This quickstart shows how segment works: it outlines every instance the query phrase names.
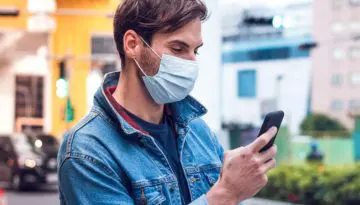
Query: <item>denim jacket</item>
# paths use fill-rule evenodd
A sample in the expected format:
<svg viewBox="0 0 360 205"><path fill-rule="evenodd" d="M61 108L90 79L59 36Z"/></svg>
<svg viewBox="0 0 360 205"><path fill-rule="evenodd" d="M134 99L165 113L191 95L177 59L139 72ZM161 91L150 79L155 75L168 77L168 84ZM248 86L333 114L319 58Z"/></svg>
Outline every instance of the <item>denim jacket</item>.
<svg viewBox="0 0 360 205"><path fill-rule="evenodd" d="M66 133L58 154L58 166L60 201L62 205L126 205L130 204L149 205L155 205L159 204L174 205L183 204L177 179L165 155L152 136L142 131L124 112L115 109L109 101L105 93L108 86L117 86L120 72L115 72L106 75L103 84L95 95L93 108L76 126ZM189 96L186 99L166 106L174 122L174 128L178 136L178 147L181 162L188 184L193 205L203 205L208 204L205 195L218 180L223 159L223 149L214 135L204 121L199 118L207 112L205 108L193 98Z"/></svg>

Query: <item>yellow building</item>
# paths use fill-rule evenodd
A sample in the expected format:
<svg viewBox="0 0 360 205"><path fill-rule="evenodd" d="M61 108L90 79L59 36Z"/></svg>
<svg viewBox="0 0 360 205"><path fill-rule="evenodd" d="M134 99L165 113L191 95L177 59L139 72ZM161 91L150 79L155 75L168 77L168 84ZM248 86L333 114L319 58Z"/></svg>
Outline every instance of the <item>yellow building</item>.
<svg viewBox="0 0 360 205"><path fill-rule="evenodd" d="M25 0L0 0L0 10L3 12L14 12L14 15L6 16L0 16L0 34L3 32L15 32L20 33L28 44L37 44L34 37L30 38L25 36L36 36L36 39L46 39L46 56L42 56L44 63L40 65L46 65L47 72L44 76L44 90L46 90L44 96L43 117L37 118L29 114L26 119L19 123L37 123L45 127L44 131L49 132L59 136L72 125L77 122L87 113L90 96L92 91L88 93L89 75L94 67L98 67L97 63L104 63L104 61L115 61L116 56L114 51L111 55L106 53L102 55L97 53L90 46L95 45L97 37L105 37L112 40L112 20L113 14L120 1L115 0ZM60 76L59 62L65 59L66 64L66 68L68 75L69 91L69 95L74 111L74 119L71 124L67 124L64 119L64 112L66 105L67 97L60 98L57 94L56 89L56 83ZM9 118L14 118L13 123L8 123L6 128L0 132L17 132L16 123L21 118L13 117L17 111L15 100L18 94L18 90L13 85L18 72L14 74L3 74L9 77L7 90L0 90L0 98L11 96L12 102L8 102L8 105L12 104L11 109L7 110L7 117L5 116L0 119L0 123ZM14 70L12 65L21 58L10 58L6 60L13 63L7 64L10 70ZM17 45L17 49L12 49L18 51L22 46L19 41L13 40L12 44ZM34 70L25 75L32 75L39 66L29 66ZM0 68L5 66L4 60L0 57ZM19 52L15 52L12 56L18 56ZM33 54L34 58L39 59L38 55ZM32 51L24 55L32 55ZM35 46L38 54L39 47ZM26 58L22 56L21 59Z"/></svg>
<svg viewBox="0 0 360 205"><path fill-rule="evenodd" d="M88 111L86 87L86 81L91 69L91 40L94 35L112 35L112 15L120 1L108 0L57 0L57 13L56 17L57 28L51 38L50 45L53 55L59 57L69 55L69 59L66 67L70 69L69 84L69 88L70 98L74 108L75 118L73 123L78 122ZM62 115L64 111L63 109L66 104L66 99L59 99L54 91L52 94L53 104L52 130L55 135L62 132L69 127L64 121ZM53 78L52 79L52 87L56 88L56 82L59 75L58 61L56 59L52 61Z"/></svg>

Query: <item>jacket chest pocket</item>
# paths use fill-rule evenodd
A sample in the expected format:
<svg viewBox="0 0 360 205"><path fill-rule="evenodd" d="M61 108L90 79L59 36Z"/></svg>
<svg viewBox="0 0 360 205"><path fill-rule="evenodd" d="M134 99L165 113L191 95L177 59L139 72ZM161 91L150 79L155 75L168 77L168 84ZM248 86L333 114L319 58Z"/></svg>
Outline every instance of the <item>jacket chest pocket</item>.
<svg viewBox="0 0 360 205"><path fill-rule="evenodd" d="M135 188L133 191L135 204L138 205L158 205L162 204L167 200L162 192L162 187L161 185L157 185L155 186L148 186Z"/></svg>

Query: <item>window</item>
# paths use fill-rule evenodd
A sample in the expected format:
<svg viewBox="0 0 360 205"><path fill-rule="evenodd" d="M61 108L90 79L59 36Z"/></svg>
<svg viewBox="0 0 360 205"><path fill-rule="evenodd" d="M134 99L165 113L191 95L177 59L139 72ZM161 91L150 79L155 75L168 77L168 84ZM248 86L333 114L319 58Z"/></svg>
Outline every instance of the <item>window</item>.
<svg viewBox="0 0 360 205"><path fill-rule="evenodd" d="M356 73L354 73L350 74L350 83L355 86L356 86L360 85L360 72Z"/></svg>
<svg viewBox="0 0 360 205"><path fill-rule="evenodd" d="M338 86L342 84L343 82L343 78L341 74L334 74L331 79L331 84L335 86Z"/></svg>
<svg viewBox="0 0 360 205"><path fill-rule="evenodd" d="M101 70L103 74L114 71L119 70L120 66L120 61L118 57L117 56L116 46L112 36L110 35L94 35L91 39L91 45L92 63L92 67L100 67Z"/></svg>
<svg viewBox="0 0 360 205"><path fill-rule="evenodd" d="M337 60L341 60L346 58L346 53L344 49L341 48L337 48L333 50L333 58Z"/></svg>
<svg viewBox="0 0 360 205"><path fill-rule="evenodd" d="M238 72L238 96L241 97L248 98L252 98L256 97L256 71L254 70L242 70Z"/></svg>
<svg viewBox="0 0 360 205"><path fill-rule="evenodd" d="M277 45L267 45L255 44L250 46L244 45L240 45L243 43L235 43L236 45L238 44L241 49L237 50L236 46L233 47L233 50L230 45L225 45L223 48L222 60L224 64L231 63L253 61L267 61L283 59L296 58L302 58L310 56L310 49L303 49L299 47L305 43L299 42L295 43L286 43L290 45L281 45L280 47Z"/></svg>
<svg viewBox="0 0 360 205"><path fill-rule="evenodd" d="M16 87L15 110L15 119L19 117L29 117L42 118L43 116L44 83L43 77L33 76L16 76Z"/></svg>
<svg viewBox="0 0 360 205"><path fill-rule="evenodd" d="M93 36L91 39L91 51L93 55L96 54L115 54L116 50L115 41L114 43L113 37L109 36Z"/></svg>
<svg viewBox="0 0 360 205"><path fill-rule="evenodd" d="M343 0L332 0L332 5L333 3L332 7L333 5L333 9L339 9L341 6Z"/></svg>
<svg viewBox="0 0 360 205"><path fill-rule="evenodd" d="M330 108L331 106L331 110L336 111L342 110L344 106L344 105L343 101L339 100L333 100L331 103Z"/></svg>
<svg viewBox="0 0 360 205"><path fill-rule="evenodd" d="M280 59L285 59L290 57L290 48L288 47L281 47L279 48L270 48L254 50L249 52L248 55L250 60L257 61L263 60Z"/></svg>
<svg viewBox="0 0 360 205"><path fill-rule="evenodd" d="M350 57L353 59L360 59L360 47L353 47L349 48Z"/></svg>
<svg viewBox="0 0 360 205"><path fill-rule="evenodd" d="M350 100L349 103L349 108L352 109L360 109L360 99L355 99L357 100Z"/></svg>
<svg viewBox="0 0 360 205"><path fill-rule="evenodd" d="M338 23L334 23L332 26L332 29L333 33L339 33L345 30L345 28L344 24L337 22Z"/></svg>
<svg viewBox="0 0 360 205"><path fill-rule="evenodd" d="M350 1L350 5L355 6L360 6L360 0L348 0Z"/></svg>
<svg viewBox="0 0 360 205"><path fill-rule="evenodd" d="M350 30L353 31L358 31L359 33L360 29L360 21L353 21L355 22L351 22L349 25Z"/></svg>

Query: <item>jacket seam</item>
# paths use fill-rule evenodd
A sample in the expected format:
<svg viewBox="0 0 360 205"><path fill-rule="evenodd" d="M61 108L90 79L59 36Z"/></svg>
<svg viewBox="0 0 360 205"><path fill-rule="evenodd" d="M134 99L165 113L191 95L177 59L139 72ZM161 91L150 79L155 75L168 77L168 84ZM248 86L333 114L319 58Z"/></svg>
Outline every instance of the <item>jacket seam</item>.
<svg viewBox="0 0 360 205"><path fill-rule="evenodd" d="M99 119L103 121L104 122L108 122L103 124L110 129L114 129L120 136L124 133L126 134L123 128L123 126L122 128L120 124L121 129L119 131L119 128L114 121L113 121L102 112L102 111L95 108L94 108L93 112L94 112L98 115Z"/></svg>
<svg viewBox="0 0 360 205"><path fill-rule="evenodd" d="M94 106L92 110L92 112L96 113L99 117L110 124L115 128L116 128L116 127L115 123L100 110L95 106Z"/></svg>
<svg viewBox="0 0 360 205"><path fill-rule="evenodd" d="M75 127L73 131L69 133L69 138L67 139L66 146L66 154L70 153L71 151L71 147L73 139L76 133L87 124L94 119L97 115L98 114L94 112L90 112L83 120L79 122L79 124Z"/></svg>
<svg viewBox="0 0 360 205"><path fill-rule="evenodd" d="M98 167L98 168L102 169L108 174L119 179L122 183L122 180L109 168L102 162L96 159L95 158L88 155L76 152L72 152L68 154L62 162L59 169L60 170L66 161L67 160L71 159L78 160L83 162L83 160L89 162L93 165Z"/></svg>

